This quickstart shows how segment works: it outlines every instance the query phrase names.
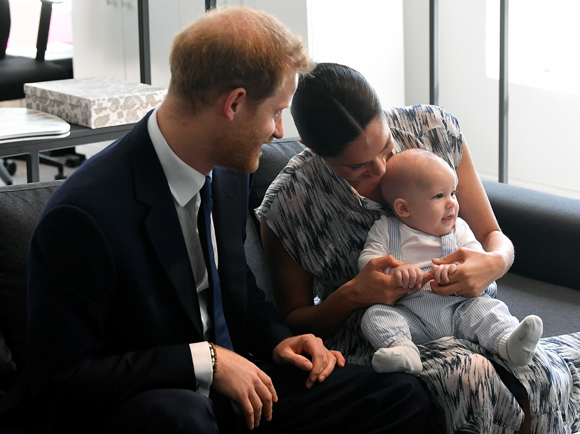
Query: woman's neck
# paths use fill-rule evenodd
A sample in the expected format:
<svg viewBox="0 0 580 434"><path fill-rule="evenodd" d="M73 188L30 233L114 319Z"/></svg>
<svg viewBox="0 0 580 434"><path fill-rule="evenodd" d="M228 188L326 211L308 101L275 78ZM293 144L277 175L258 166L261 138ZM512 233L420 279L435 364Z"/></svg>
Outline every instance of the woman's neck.
<svg viewBox="0 0 580 434"><path fill-rule="evenodd" d="M354 186L351 182L351 185L361 196L379 203L383 204L384 200L381 193L380 180L375 183L358 183Z"/></svg>

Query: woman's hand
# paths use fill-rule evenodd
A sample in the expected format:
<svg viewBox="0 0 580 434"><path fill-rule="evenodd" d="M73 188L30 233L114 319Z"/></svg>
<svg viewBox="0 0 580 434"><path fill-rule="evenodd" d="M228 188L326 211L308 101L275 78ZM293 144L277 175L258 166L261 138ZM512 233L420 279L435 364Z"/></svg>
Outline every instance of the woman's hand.
<svg viewBox="0 0 580 434"><path fill-rule="evenodd" d="M460 263L455 270L449 277L449 283L438 284L436 281L431 282L431 287L434 292L441 295L458 295L466 297L478 297L498 276L497 269L503 269L504 260L502 256L496 253L483 252L462 248L443 258L432 260L435 265Z"/></svg>
<svg viewBox="0 0 580 434"><path fill-rule="evenodd" d="M339 351L332 351L327 349L320 338L318 338L311 334L305 334L286 339L276 346L273 353L273 357L274 361L280 364L290 364L305 371L309 371L309 375L305 385L309 390L315 382L322 382L331 374L336 366L341 367L345 366L345 359Z"/></svg>

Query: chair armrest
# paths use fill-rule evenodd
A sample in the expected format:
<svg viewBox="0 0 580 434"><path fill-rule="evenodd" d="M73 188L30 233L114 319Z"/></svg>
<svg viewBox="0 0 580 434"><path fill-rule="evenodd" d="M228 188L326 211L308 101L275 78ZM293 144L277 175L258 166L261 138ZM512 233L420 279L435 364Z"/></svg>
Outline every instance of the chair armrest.
<svg viewBox="0 0 580 434"><path fill-rule="evenodd" d="M527 277L580 290L580 277L575 273L580 243L580 200L562 197L495 182L482 182L485 188L501 229L513 242L515 249L515 261L511 271Z"/></svg>

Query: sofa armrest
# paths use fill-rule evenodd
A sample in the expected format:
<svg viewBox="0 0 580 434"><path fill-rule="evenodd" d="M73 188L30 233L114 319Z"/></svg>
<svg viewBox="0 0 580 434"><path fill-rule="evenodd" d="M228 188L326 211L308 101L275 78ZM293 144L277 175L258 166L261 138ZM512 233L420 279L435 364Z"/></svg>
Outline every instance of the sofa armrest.
<svg viewBox="0 0 580 434"><path fill-rule="evenodd" d="M501 229L513 242L515 249L515 260L511 271L520 275L547 282L580 290L580 280L575 271L575 263L580 245L580 200L567 198L495 182L483 182L483 183Z"/></svg>
<svg viewBox="0 0 580 434"><path fill-rule="evenodd" d="M31 237L45 203L53 192L61 185L62 181L43 182L0 187L0 334L4 335L6 347L11 351L0 351L0 356L9 354L19 373L24 366L26 359L27 313L27 254ZM4 372L0 368L0 391L6 391L14 379L14 375ZM4 367L10 364L5 358Z"/></svg>

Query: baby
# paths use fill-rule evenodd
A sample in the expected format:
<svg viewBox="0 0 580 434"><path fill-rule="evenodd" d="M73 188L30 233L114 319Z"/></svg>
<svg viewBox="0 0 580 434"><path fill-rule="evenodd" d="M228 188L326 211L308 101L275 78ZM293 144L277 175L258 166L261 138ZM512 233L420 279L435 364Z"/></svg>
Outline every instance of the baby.
<svg viewBox="0 0 580 434"><path fill-rule="evenodd" d="M388 274L394 275L399 286L414 289L396 302L395 306L375 305L368 309L362 320L362 332L376 350L372 363L376 372L403 372L417 375L423 370L418 349L415 344L420 344L447 336L453 336L475 342L516 366L526 366L533 358L543 327L541 319L534 315L526 317L521 323L511 315L506 304L494 298L498 288L494 281L479 297L441 296L432 291L430 281L421 286L424 272L432 272L434 281L444 286L457 268L457 264L433 265L432 259L446 256L460 248L484 251L465 221L458 217L459 206L456 198L457 178L453 169L442 159L433 153L422 149L410 149L395 154L388 160L386 173L381 182L381 193L396 217L382 216L371 228L359 260L359 269L363 268L370 259L390 254L405 263L398 267L384 270Z"/></svg>

